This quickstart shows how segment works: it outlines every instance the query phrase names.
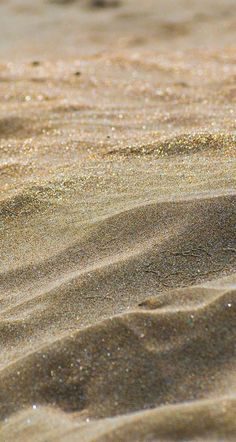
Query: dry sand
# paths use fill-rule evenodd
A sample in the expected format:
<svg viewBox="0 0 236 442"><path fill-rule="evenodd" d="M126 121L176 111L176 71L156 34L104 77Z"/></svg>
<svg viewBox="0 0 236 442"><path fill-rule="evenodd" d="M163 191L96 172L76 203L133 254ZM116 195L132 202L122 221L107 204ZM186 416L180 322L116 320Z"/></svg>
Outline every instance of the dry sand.
<svg viewBox="0 0 236 442"><path fill-rule="evenodd" d="M1 26L0 31L0 171L1 175L0 218L1 253L0 270L0 442L79 441L83 442L223 441L236 441L235 349L236 227L236 45L236 3L228 0L174 1L168 0L78 1L33 1L1 0L0 5Z"/></svg>

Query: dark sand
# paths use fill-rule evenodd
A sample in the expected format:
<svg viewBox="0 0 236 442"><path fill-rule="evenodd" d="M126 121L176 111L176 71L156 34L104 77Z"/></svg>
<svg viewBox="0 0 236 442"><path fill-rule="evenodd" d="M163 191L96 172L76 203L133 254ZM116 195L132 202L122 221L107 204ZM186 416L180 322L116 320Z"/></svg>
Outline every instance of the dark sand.
<svg viewBox="0 0 236 442"><path fill-rule="evenodd" d="M235 352L236 222L236 1L150 1L33 1L1 0L0 5L0 172L1 176L0 217L1 254L0 271L0 442L80 441L78 442L236 441Z"/></svg>

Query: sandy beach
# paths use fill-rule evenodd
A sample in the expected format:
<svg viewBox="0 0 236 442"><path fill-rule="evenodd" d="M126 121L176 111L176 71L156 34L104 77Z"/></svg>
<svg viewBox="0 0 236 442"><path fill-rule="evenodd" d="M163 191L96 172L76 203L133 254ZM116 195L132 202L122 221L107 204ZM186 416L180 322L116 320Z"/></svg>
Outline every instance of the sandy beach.
<svg viewBox="0 0 236 442"><path fill-rule="evenodd" d="M236 348L235 343L236 235L236 1L106 0L75 0L33 1L0 0L0 227L1 248L0 275L0 442L105 442L236 441Z"/></svg>

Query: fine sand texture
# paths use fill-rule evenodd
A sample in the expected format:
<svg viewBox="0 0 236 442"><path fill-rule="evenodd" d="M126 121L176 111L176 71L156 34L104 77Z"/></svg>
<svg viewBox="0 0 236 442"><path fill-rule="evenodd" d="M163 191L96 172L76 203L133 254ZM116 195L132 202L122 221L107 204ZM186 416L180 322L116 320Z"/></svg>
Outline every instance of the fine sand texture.
<svg viewBox="0 0 236 442"><path fill-rule="evenodd" d="M234 442L236 438L236 71L236 2L228 0L155 0L42 0L34 1L0 0L0 230L0 442L154 442L195 441Z"/></svg>

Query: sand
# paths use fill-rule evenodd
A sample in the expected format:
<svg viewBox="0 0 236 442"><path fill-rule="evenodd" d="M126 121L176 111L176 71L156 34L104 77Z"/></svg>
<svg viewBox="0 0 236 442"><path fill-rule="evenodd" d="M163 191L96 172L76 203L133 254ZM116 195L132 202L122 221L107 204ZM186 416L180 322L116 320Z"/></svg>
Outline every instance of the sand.
<svg viewBox="0 0 236 442"><path fill-rule="evenodd" d="M0 229L1 245L0 280L0 441L68 442L236 441L235 353L236 225L236 59L235 36L236 6L234 1L133 1L28 1L6 0L0 2L1 29L0 98Z"/></svg>

